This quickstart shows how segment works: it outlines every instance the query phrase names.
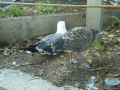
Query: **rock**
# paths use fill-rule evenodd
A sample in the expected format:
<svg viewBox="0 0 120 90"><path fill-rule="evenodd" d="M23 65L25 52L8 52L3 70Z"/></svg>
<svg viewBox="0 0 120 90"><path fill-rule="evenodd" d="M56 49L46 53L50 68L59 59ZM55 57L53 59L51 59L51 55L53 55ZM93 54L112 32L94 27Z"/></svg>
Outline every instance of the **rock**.
<svg viewBox="0 0 120 90"><path fill-rule="evenodd" d="M86 84L85 90L99 90L99 89L95 82L97 81L96 77L95 76L91 76L87 83Z"/></svg>
<svg viewBox="0 0 120 90"><path fill-rule="evenodd" d="M78 88L80 87L80 83L78 82L76 82L74 86Z"/></svg>
<svg viewBox="0 0 120 90"><path fill-rule="evenodd" d="M9 49L7 48L5 48L3 54L6 56L10 55L9 54L8 50L9 52Z"/></svg>
<svg viewBox="0 0 120 90"><path fill-rule="evenodd" d="M120 85L120 80L116 78L106 78L105 81L106 86L109 87L114 87L112 88L117 87Z"/></svg>
<svg viewBox="0 0 120 90"><path fill-rule="evenodd" d="M75 64L79 63L78 62L77 60L73 59L72 60L71 58L70 63Z"/></svg>
<svg viewBox="0 0 120 90"><path fill-rule="evenodd" d="M84 69L90 69L90 65L87 63L83 63L82 65Z"/></svg>

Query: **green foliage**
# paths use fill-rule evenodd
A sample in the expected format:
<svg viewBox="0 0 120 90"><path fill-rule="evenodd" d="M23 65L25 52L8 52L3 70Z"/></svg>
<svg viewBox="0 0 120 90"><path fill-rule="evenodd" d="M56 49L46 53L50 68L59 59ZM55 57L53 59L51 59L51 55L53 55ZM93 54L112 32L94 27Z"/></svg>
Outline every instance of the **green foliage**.
<svg viewBox="0 0 120 90"><path fill-rule="evenodd" d="M8 8L4 10L0 9L0 17L12 17L10 16L15 17L21 16L28 15L30 14L30 16L32 12L33 14L33 12L35 10L35 11L38 11L36 13L39 15L47 14L52 13L54 13L56 9L52 6L37 6L34 8L35 9L33 10L31 11L30 12L31 9L26 9L28 8L23 9L22 7L15 6Z"/></svg>
<svg viewBox="0 0 120 90"><path fill-rule="evenodd" d="M12 17L10 16L15 17L27 15L35 15L33 14L37 15L35 14L40 15L46 14L53 13L54 13L56 9L52 6L36 6L31 8L33 9L29 9L32 7L29 8L24 6L23 7L19 6L14 6L10 7L6 9L2 10L1 8L0 11L0 17ZM51 0L38 0L40 4L41 3L51 3Z"/></svg>
<svg viewBox="0 0 120 90"><path fill-rule="evenodd" d="M102 47L98 41L99 40L94 40L93 44L92 45L93 48L98 49L102 49Z"/></svg>
<svg viewBox="0 0 120 90"><path fill-rule="evenodd" d="M4 13L10 16L16 17L25 15L25 10L21 9L23 8L17 7L13 6L15 7L11 7L7 9L3 12L6 12Z"/></svg>
<svg viewBox="0 0 120 90"><path fill-rule="evenodd" d="M0 17L4 17L4 15L5 15L3 10L1 8L0 11Z"/></svg>
<svg viewBox="0 0 120 90"><path fill-rule="evenodd" d="M120 19L114 16L110 16L114 19L113 25L120 25Z"/></svg>
<svg viewBox="0 0 120 90"><path fill-rule="evenodd" d="M120 74L113 74L115 73L111 74L113 73L108 73L108 75L106 76L111 77L120 77Z"/></svg>
<svg viewBox="0 0 120 90"><path fill-rule="evenodd" d="M99 66L96 64L92 64L93 69L94 68L97 68Z"/></svg>
<svg viewBox="0 0 120 90"><path fill-rule="evenodd" d="M54 13L55 9L53 6L37 6L36 8L37 12L39 15L44 14Z"/></svg>

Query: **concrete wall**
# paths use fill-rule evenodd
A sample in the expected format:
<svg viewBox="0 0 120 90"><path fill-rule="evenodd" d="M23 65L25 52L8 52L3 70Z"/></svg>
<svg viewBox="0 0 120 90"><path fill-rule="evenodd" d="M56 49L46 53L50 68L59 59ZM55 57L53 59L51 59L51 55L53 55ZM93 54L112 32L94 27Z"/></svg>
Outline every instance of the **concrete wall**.
<svg viewBox="0 0 120 90"><path fill-rule="evenodd" d="M11 44L16 42L19 41L32 38L36 36L41 35L52 33L54 33L56 30L56 25L58 21L63 20L66 22L67 29L74 28L72 27L79 26L86 26L86 20L87 22L85 15L86 17L86 13L84 12L79 12L81 13L71 14L59 14L51 15L35 16L18 17L10 18L6 18L0 19L0 44L2 43L7 44ZM112 15L117 17L120 18L120 9L104 9L103 26L106 27L107 25L111 25L112 23L111 15L112 17Z"/></svg>
<svg viewBox="0 0 120 90"><path fill-rule="evenodd" d="M5 44L5 43L7 44L11 44L16 42L19 41L32 38L36 36L41 35L52 33L56 31L56 25L58 21L63 20L66 22L67 29L77 26L85 26L85 21L84 14L82 13L80 14L62 14L56 15L58 14L51 15L35 16L19 17L0 19L0 43Z"/></svg>

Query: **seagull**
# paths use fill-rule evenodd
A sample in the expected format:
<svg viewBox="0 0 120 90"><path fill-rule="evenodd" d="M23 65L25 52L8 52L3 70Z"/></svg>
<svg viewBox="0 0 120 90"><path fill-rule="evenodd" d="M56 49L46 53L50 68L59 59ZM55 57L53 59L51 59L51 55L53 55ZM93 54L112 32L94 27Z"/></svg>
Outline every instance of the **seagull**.
<svg viewBox="0 0 120 90"><path fill-rule="evenodd" d="M61 37L67 32L65 22L63 21L59 21L57 24L57 29L56 33L52 34L50 34L46 36L40 41L31 46L30 46L26 48L22 48L19 50L29 51L33 53L37 52L42 53L46 53L53 54L53 52L50 46L51 46L51 43L55 42L57 39Z"/></svg>
<svg viewBox="0 0 120 90"><path fill-rule="evenodd" d="M72 29L67 32L62 37L58 38L55 42L51 43L51 49L53 53L65 52L69 52L71 57L70 58L70 62L72 59L72 52L80 52L80 53L82 52L91 46L95 38L99 36L99 34L103 34L98 31L99 30L93 29L88 29L85 27L76 27Z"/></svg>

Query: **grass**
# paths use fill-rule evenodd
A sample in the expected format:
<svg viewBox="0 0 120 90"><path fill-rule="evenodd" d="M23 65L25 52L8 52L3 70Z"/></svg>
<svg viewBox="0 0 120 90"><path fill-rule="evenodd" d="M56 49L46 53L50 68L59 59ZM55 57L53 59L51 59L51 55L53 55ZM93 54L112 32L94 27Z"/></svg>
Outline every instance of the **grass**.
<svg viewBox="0 0 120 90"><path fill-rule="evenodd" d="M38 14L40 15L45 14L54 13L55 12L55 8L52 6L37 6L36 9Z"/></svg>
<svg viewBox="0 0 120 90"><path fill-rule="evenodd" d="M0 17L4 17L5 15L4 11L0 9Z"/></svg>
<svg viewBox="0 0 120 90"><path fill-rule="evenodd" d="M114 19L113 24L114 25L115 25L119 26L120 24L120 19L114 16L112 16L110 17Z"/></svg>
<svg viewBox="0 0 120 90"><path fill-rule="evenodd" d="M102 47L99 42L98 40L94 40L93 44L92 45L93 48L98 49L102 49Z"/></svg>
<svg viewBox="0 0 120 90"><path fill-rule="evenodd" d="M35 14L39 15L42 15L52 13L54 13L56 9L52 6L40 6L32 7L32 9L31 9L28 7L27 7L13 6L12 7L8 7L10 8L4 10L0 9L0 17L16 17L23 16L28 15L26 16L31 15L35 15L33 14L37 15ZM36 13L33 12L36 11Z"/></svg>
<svg viewBox="0 0 120 90"><path fill-rule="evenodd" d="M5 14L9 15L10 16L16 17L25 15L25 10L21 9L23 8L17 7L13 6L15 7L11 7L5 10Z"/></svg>
<svg viewBox="0 0 120 90"><path fill-rule="evenodd" d="M16 6L11 6L13 7L10 7L4 10L2 9L0 9L0 17L16 17L25 15L26 11L25 10L21 8Z"/></svg>
<svg viewBox="0 0 120 90"><path fill-rule="evenodd" d="M4 10L0 9L0 17L16 17L23 16L28 15L26 16L31 15L37 15L35 14L39 15L42 15L52 13L54 13L56 9L52 6L41 6L29 7L23 6L25 7L17 6L12 6ZM38 3L51 3L51 1L49 0L38 0Z"/></svg>

